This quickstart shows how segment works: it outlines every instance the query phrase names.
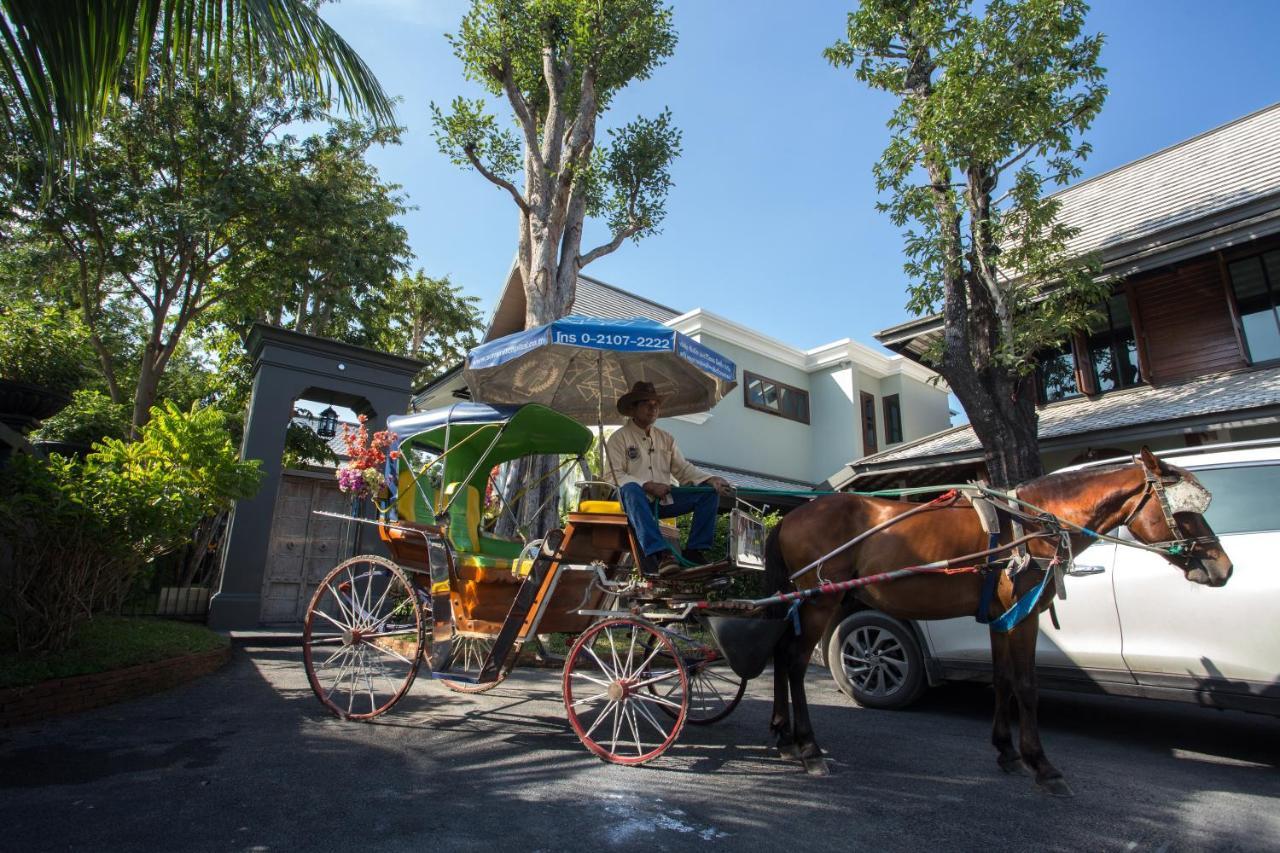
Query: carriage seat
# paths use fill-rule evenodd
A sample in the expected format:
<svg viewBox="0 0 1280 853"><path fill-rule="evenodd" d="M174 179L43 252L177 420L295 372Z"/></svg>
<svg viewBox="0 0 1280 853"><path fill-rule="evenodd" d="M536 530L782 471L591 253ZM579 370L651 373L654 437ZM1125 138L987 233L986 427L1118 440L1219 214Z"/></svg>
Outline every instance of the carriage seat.
<svg viewBox="0 0 1280 853"><path fill-rule="evenodd" d="M620 501L612 500L589 499L585 497L579 501L578 512L585 514L603 514L624 515L624 510ZM663 519L659 521L659 529L664 538L678 551L679 545L679 529L671 520Z"/></svg>
<svg viewBox="0 0 1280 853"><path fill-rule="evenodd" d="M455 561L459 577L464 580L507 583L512 581L511 567L514 559L518 557L522 547L521 543L485 536L480 531L480 502L478 488L461 482L446 485L445 496L447 502L460 489L466 489L465 493L454 500L449 510L448 536L455 550Z"/></svg>

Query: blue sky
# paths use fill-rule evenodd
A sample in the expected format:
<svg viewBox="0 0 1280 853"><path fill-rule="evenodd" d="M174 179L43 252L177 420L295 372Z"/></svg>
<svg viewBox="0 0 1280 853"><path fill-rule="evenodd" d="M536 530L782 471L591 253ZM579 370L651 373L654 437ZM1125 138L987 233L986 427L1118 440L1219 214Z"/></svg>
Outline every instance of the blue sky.
<svg viewBox="0 0 1280 853"><path fill-rule="evenodd" d="M803 349L846 337L874 346L873 332L908 319L899 231L875 210L871 167L888 139L884 125L893 103L822 60L821 50L842 36L851 1L813 0L792 4L759 0L674 0L677 52L650 80L636 83L617 98L604 127L669 108L683 133L683 155L675 165L663 233L621 248L583 272L681 311L701 307ZM1108 36L1103 58L1112 94L1087 137L1095 150L1083 165L1085 178L1096 175L1280 100L1280 62L1276 62L1276 33L1280 31L1280 4L1268 0L1098 0L1089 25ZM442 34L454 31L467 5L463 0L347 0L321 8L324 16L363 56L389 92L403 98L398 120L408 128L402 145L370 154L385 179L402 185L415 209L403 218L418 265L432 275L448 274L490 311L514 254L517 219L511 199L475 173L455 167L439 154L430 133L429 104L482 93L467 81ZM602 225L587 223L584 250L608 239Z"/></svg>

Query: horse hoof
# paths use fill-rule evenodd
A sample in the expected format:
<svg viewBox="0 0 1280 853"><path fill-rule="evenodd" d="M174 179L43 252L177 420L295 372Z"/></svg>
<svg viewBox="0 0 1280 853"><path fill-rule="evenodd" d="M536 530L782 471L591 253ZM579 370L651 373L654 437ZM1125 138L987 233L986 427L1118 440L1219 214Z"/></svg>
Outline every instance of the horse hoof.
<svg viewBox="0 0 1280 853"><path fill-rule="evenodd" d="M779 755L782 759L795 760L800 759L800 751L798 747L795 743L789 743L787 744L779 743L775 745Z"/></svg>
<svg viewBox="0 0 1280 853"><path fill-rule="evenodd" d="M998 759L998 764L1001 770L1007 774L1022 776L1030 776L1030 770L1020 758L1015 757L1011 759Z"/></svg>
<svg viewBox="0 0 1280 853"><path fill-rule="evenodd" d="M1054 797L1067 798L1074 797L1074 793L1070 787L1062 777L1043 780L1036 783L1039 790Z"/></svg>
<svg viewBox="0 0 1280 853"><path fill-rule="evenodd" d="M831 773L825 758L819 756L815 757L804 758L803 762L806 773L813 776L827 776Z"/></svg>

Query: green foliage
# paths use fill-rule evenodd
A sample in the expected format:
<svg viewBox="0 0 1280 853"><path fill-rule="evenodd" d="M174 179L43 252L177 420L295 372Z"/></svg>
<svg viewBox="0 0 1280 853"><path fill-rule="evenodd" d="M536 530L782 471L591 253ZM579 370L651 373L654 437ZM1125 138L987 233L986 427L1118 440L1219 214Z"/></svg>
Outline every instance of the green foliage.
<svg viewBox="0 0 1280 853"><path fill-rule="evenodd" d="M113 403L109 397L97 390L81 389L74 392L70 406L44 421L40 429L31 436L33 440L56 441L89 445L107 438L121 439L128 434L129 414L125 405Z"/></svg>
<svg viewBox="0 0 1280 853"><path fill-rule="evenodd" d="M46 173L53 174L64 160L76 161L124 88L140 89L155 66L169 75L204 71L220 94L233 93L239 55L246 52L274 71L282 85L303 99L334 98L348 108L366 111L380 124L391 124L393 104L357 53L316 13L314 1L304 0L83 0L75 4L5 0L0 3L0 78L6 82L4 109L22 113L33 129Z"/></svg>
<svg viewBox="0 0 1280 853"><path fill-rule="evenodd" d="M37 385L65 393L75 390L87 377L90 358L84 329L72 317L54 307L42 307L28 303L16 303L0 309L0 378Z"/></svg>
<svg viewBox="0 0 1280 853"><path fill-rule="evenodd" d="M1109 283L1096 280L1096 260L1069 257L1065 248L1075 232L1054 220L1059 202L1041 195L1045 184L1061 185L1081 174L1078 164L1091 149L1081 137L1101 108L1107 92L1098 62L1103 37L1083 34L1087 5L1079 0L867 0L849 17L847 38L825 51L833 65L853 68L858 79L899 99L889 125L893 137L874 170L878 189L889 197L877 206L905 230L906 269L911 279L908 307L915 314L932 313L966 285L971 315L990 314L991 328L979 320L966 330L970 352L949 354L955 365L972 353L981 368L989 354L996 364L1022 375L1033 368L1035 355L1096 320L1095 306L1109 294ZM934 351L933 362L946 363L948 353Z"/></svg>
<svg viewBox="0 0 1280 853"><path fill-rule="evenodd" d="M0 572L0 630L11 630L19 649L58 649L66 646L76 625L96 613L119 607L133 580L151 559L185 545L199 521L256 492L261 477L256 460L242 463L227 436L224 414L212 408L183 411L170 403L154 409L137 442L106 438L84 461L53 456L44 463L27 456L14 457L0 473L0 539L9 545L5 558L11 563Z"/></svg>
<svg viewBox="0 0 1280 853"><path fill-rule="evenodd" d="M26 686L54 678L64 678L107 671L224 648L230 643L227 638L201 625L158 619L135 619L101 616L77 625L65 650L57 653L35 655L12 652L0 655L0 689Z"/></svg>
<svg viewBox="0 0 1280 853"><path fill-rule="evenodd" d="M532 317L546 314L548 300L556 317L568 309L579 268L616 249L626 238L637 239L656 232L665 215L665 197L671 186L669 166L680 151L681 136L666 110L653 119L640 118L609 131L609 144L597 147L597 121L608 111L617 92L633 81L646 79L673 53L676 42L671 9L657 0L473 0L456 34L448 38L468 77L506 101L515 120L515 130L488 111L484 101L455 98L447 111L432 103L434 134L439 150L455 164L474 169L511 195L523 217L519 257L526 288L549 277L555 285L541 285L540 299L529 299ZM582 225L586 216L605 219L612 238L593 250L581 253ZM522 173L525 185L522 191L514 183Z"/></svg>
<svg viewBox="0 0 1280 853"><path fill-rule="evenodd" d="M464 294L460 286L454 285L448 276L433 279L420 269L413 274L396 277L382 292L383 308L375 317L366 318L377 348L427 362L423 374L429 378L460 362L468 350L477 345L483 321L478 298Z"/></svg>

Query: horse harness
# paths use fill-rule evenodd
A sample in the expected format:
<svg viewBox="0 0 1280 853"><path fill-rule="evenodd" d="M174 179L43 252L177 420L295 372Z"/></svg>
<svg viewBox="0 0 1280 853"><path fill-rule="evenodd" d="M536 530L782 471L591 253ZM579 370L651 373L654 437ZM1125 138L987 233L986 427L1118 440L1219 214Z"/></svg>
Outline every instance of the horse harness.
<svg viewBox="0 0 1280 853"><path fill-rule="evenodd" d="M977 569L983 580L975 619L995 632L1008 632L1029 615L1039 601L1046 586L1052 577L1057 598L1066 599L1065 572L1072 559L1069 534L1050 513L1034 516L1019 510L1016 490L1011 493L1011 500L999 500L986 491L970 495L970 501L988 538L988 550L993 552ZM1012 582L1026 569L1037 569L1043 572L1042 580L1032 589L1017 599L1006 612L994 618L989 613L1001 575L1007 575ZM1026 546L1025 523L1034 524L1044 529L1040 536L1058 538L1053 557L1040 559L1031 555ZM1008 522L1012 542L1008 558L1000 559L998 547L1001 534L1001 518ZM1055 607L1050 603L1050 615L1055 628L1060 628ZM1061 559L1064 548L1068 559Z"/></svg>
<svg viewBox="0 0 1280 853"><path fill-rule="evenodd" d="M1139 466L1145 478L1143 494L1133 509L1121 523L1127 527L1153 495L1157 498L1163 517L1172 539L1150 544L1151 549L1162 550L1174 555L1190 556L1197 547L1218 542L1218 536L1186 537L1174 517L1176 512L1194 512L1202 515L1208 507L1212 496L1208 489L1174 476L1167 484L1164 477L1154 472L1135 458L1134 462Z"/></svg>

